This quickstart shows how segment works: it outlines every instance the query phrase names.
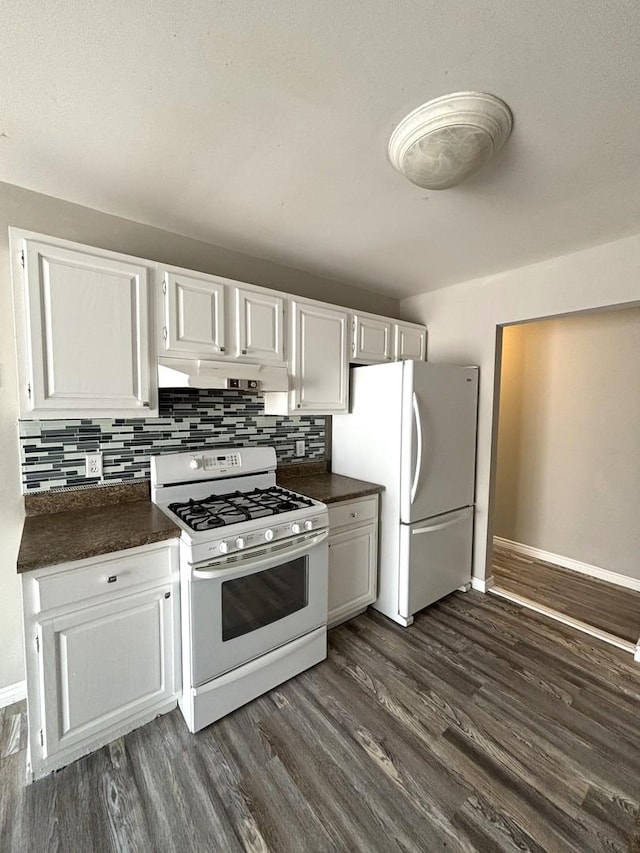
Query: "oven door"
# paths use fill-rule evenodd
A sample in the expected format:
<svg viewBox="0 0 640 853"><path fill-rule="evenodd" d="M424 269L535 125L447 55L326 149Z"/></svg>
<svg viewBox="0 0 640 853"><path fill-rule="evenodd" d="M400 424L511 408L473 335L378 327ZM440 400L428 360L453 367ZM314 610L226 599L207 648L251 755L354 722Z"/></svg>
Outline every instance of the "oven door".
<svg viewBox="0 0 640 853"><path fill-rule="evenodd" d="M328 554L326 529L290 544L277 543L257 555L245 554L232 565L198 567L191 570L190 593L191 671L192 687L197 687L234 668L326 624L327 618Z"/></svg>

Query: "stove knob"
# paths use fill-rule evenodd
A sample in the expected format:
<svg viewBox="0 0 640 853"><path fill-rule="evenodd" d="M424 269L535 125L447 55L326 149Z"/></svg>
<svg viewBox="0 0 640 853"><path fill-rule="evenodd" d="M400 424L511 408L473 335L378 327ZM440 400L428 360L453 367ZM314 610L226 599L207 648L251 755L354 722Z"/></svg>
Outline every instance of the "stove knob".
<svg viewBox="0 0 640 853"><path fill-rule="evenodd" d="M299 523L295 522L296 523L292 523L291 528L292 533L295 534L299 534L301 531L301 526Z"/></svg>
<svg viewBox="0 0 640 853"><path fill-rule="evenodd" d="M243 549L245 545L245 540L243 537L239 537L235 540L235 544L238 549Z"/></svg>
<svg viewBox="0 0 640 853"><path fill-rule="evenodd" d="M274 537L274 531L271 529L266 529L264 533L264 539L267 541L272 541Z"/></svg>
<svg viewBox="0 0 640 853"><path fill-rule="evenodd" d="M313 529L313 521L311 520L307 520L304 522L304 526L305 530L310 531Z"/></svg>
<svg viewBox="0 0 640 853"><path fill-rule="evenodd" d="M224 554L228 553L229 551L229 543L225 541L221 541L219 545L219 551Z"/></svg>
<svg viewBox="0 0 640 853"><path fill-rule="evenodd" d="M189 465L189 467L194 470L201 468L202 464L202 463L201 459L194 457L190 460Z"/></svg>

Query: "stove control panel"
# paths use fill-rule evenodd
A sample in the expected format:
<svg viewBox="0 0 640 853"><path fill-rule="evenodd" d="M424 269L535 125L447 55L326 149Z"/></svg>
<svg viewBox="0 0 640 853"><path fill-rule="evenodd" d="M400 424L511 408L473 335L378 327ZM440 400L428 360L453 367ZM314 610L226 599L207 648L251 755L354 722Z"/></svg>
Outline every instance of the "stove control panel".
<svg viewBox="0 0 640 853"><path fill-rule="evenodd" d="M208 554L226 555L287 538L321 528L326 525L326 520L319 517L312 517L289 523L277 524L251 531L246 531L237 536L230 535L226 538L214 541L207 545Z"/></svg>

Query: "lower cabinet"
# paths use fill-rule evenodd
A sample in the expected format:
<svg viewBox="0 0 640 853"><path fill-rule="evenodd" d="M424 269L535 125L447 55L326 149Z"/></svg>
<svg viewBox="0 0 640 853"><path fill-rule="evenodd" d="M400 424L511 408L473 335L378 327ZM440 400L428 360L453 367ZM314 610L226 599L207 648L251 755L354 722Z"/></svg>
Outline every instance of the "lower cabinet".
<svg viewBox="0 0 640 853"><path fill-rule="evenodd" d="M29 731L28 781L36 779L101 746L175 706L180 685L178 555L176 542L131 549L117 554L40 569L23 576Z"/></svg>
<svg viewBox="0 0 640 853"><path fill-rule="evenodd" d="M378 495L329 505L329 569L328 624L331 627L360 613L377 598L378 515Z"/></svg>

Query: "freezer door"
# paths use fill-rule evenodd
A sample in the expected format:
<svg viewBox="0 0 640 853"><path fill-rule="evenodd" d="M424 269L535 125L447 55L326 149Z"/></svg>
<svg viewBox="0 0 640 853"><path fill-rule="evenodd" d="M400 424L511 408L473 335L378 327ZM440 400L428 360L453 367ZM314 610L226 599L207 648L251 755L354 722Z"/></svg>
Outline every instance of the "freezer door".
<svg viewBox="0 0 640 853"><path fill-rule="evenodd" d="M473 506L459 510L413 525L402 525L400 538L401 568L399 583L399 612L402 617L409 618L418 611L452 592L471 580L473 515Z"/></svg>
<svg viewBox="0 0 640 853"><path fill-rule="evenodd" d="M474 488L477 414L478 370L454 365L408 361L404 363L402 405L401 481L400 515L402 523L409 524L474 503Z"/></svg>

